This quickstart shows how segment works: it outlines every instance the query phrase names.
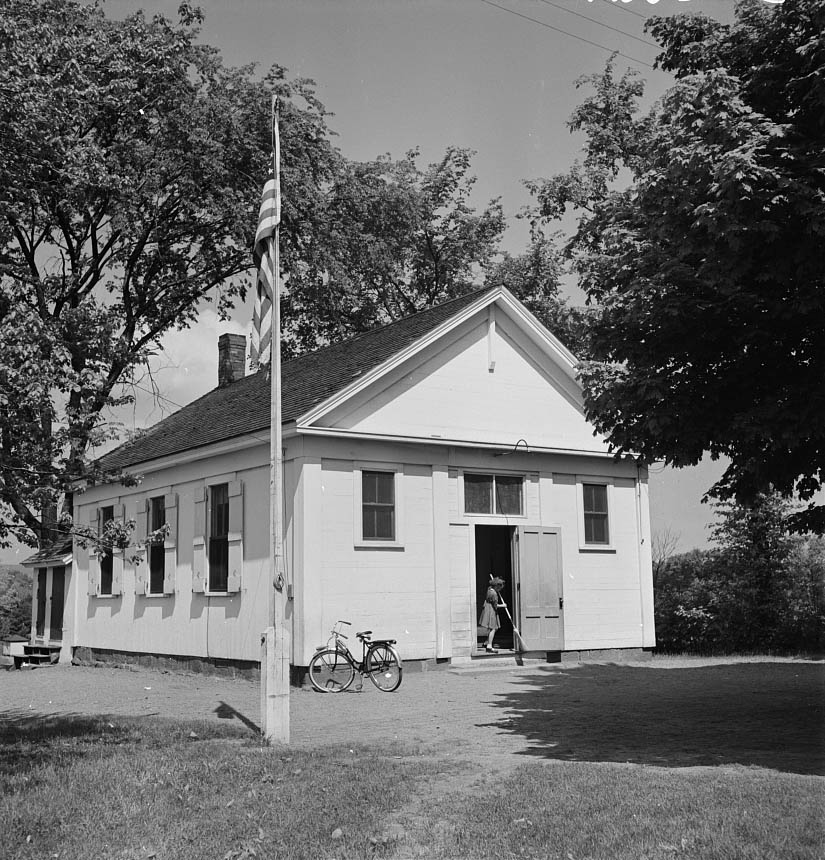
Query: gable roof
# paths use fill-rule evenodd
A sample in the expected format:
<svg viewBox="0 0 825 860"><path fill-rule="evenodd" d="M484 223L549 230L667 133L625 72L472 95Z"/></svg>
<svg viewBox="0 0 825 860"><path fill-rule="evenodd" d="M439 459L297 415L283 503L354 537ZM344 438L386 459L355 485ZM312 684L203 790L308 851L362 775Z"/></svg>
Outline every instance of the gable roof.
<svg viewBox="0 0 825 860"><path fill-rule="evenodd" d="M366 372L378 367L397 353L424 337L483 297L499 288L489 287L465 295L344 341L282 363L282 423L291 422L345 388ZM104 455L97 463L106 471L119 471L144 462L237 437L262 431L268 432L270 425L270 389L268 368L229 384L216 388L151 427L131 441Z"/></svg>

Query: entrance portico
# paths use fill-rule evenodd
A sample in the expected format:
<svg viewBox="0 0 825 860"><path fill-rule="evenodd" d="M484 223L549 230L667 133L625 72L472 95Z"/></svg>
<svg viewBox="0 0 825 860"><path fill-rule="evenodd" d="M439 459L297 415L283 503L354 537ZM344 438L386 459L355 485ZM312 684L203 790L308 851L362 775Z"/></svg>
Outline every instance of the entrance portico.
<svg viewBox="0 0 825 860"><path fill-rule="evenodd" d="M52 543L24 561L23 565L34 570L33 584L32 619L29 645L25 649L30 662L71 662L71 644L67 635L66 597L71 576L72 548L71 538Z"/></svg>

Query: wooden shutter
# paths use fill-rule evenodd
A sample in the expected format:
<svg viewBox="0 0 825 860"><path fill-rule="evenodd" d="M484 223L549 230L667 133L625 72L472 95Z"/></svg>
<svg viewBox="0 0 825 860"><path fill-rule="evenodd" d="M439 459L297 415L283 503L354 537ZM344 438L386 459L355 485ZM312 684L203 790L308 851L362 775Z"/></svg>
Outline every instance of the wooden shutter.
<svg viewBox="0 0 825 860"><path fill-rule="evenodd" d="M206 524L206 516L208 492L207 487L199 487L194 492L194 527L193 550L192 585L193 592L203 593L206 589L206 550L205 546Z"/></svg>
<svg viewBox="0 0 825 860"><path fill-rule="evenodd" d="M100 574L99 561L97 547L94 543L90 543L88 549L87 593L91 596L97 596L99 592ZM89 512L89 527L92 532L99 535L100 525L100 508L92 508Z"/></svg>
<svg viewBox="0 0 825 860"><path fill-rule="evenodd" d="M149 566L148 554L145 544L146 537L148 533L148 518L149 502L147 498L139 501L130 502L129 517L135 521L135 527L133 533L134 554L136 558L135 565L135 588L136 594L143 595L147 594L149 589Z"/></svg>
<svg viewBox="0 0 825 860"><path fill-rule="evenodd" d="M175 590L175 578L177 562L177 556L178 498L176 493L165 494L164 501L166 523L169 528L164 544L165 549L164 558L164 571L163 594L173 594Z"/></svg>
<svg viewBox="0 0 825 860"><path fill-rule="evenodd" d="M124 550L120 549L114 549L112 555L112 588L111 595L116 596L122 594L123 580L124 556ZM125 507L122 503L114 506L114 518L122 525L125 521Z"/></svg>
<svg viewBox="0 0 825 860"><path fill-rule="evenodd" d="M243 485L241 481L235 481L228 484L229 508L228 547L228 575L227 592L232 593L241 591L241 578L243 566Z"/></svg>

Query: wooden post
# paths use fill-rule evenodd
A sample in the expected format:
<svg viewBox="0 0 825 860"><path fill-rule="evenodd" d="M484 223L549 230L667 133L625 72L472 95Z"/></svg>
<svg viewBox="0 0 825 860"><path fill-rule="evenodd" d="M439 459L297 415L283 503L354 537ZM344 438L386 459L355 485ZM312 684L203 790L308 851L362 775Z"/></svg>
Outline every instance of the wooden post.
<svg viewBox="0 0 825 860"><path fill-rule="evenodd" d="M268 627L262 638L261 685L262 733L267 742L290 743L289 701L290 689L290 636L287 624L287 603L283 551L283 465L281 411L281 353L279 227L277 223L270 241L270 258L273 264L272 337L270 368L271 404L270 465L270 563ZM277 99L272 97L272 126L275 181L278 198L278 214L280 217L280 145L278 127Z"/></svg>

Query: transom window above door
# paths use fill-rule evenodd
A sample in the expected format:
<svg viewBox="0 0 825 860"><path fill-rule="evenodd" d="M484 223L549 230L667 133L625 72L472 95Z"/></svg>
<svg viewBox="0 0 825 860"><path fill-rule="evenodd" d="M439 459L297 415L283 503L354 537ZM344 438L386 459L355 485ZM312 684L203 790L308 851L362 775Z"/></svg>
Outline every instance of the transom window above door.
<svg viewBox="0 0 825 860"><path fill-rule="evenodd" d="M464 503L465 513L472 514L507 515L523 515L523 476L489 475L464 473Z"/></svg>

